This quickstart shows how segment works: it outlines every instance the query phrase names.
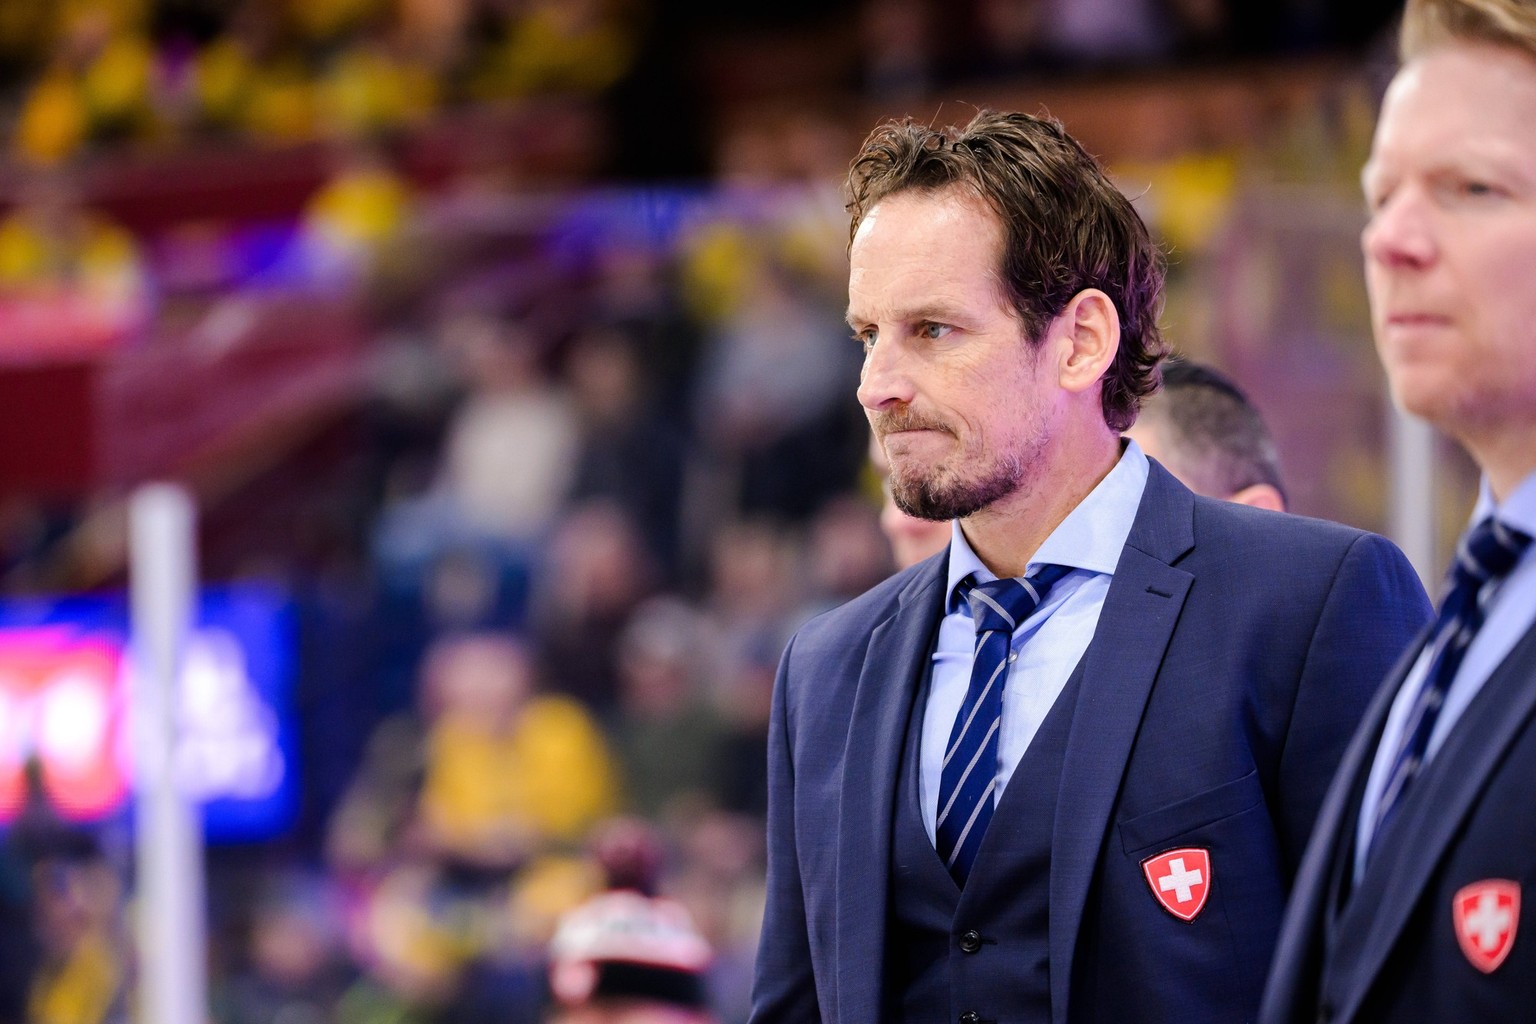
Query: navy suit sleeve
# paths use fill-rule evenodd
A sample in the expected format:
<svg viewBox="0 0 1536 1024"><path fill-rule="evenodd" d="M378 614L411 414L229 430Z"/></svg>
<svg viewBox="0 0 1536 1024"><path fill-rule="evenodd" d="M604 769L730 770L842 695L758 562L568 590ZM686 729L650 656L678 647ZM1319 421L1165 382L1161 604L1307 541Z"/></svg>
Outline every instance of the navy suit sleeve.
<svg viewBox="0 0 1536 1024"><path fill-rule="evenodd" d="M803 1024L821 1019L816 996L795 832L794 768L789 720L789 669L794 643L792 639L782 658L775 684L769 734L768 757L769 786L767 844L767 886L766 903L753 987L751 1024Z"/></svg>
<svg viewBox="0 0 1536 1024"><path fill-rule="evenodd" d="M1326 597L1311 640L1281 754L1276 818L1289 876L1295 873L1335 768L1370 699L1432 612L1420 581L1405 557L1391 542L1369 533L1354 540L1341 562Z"/></svg>

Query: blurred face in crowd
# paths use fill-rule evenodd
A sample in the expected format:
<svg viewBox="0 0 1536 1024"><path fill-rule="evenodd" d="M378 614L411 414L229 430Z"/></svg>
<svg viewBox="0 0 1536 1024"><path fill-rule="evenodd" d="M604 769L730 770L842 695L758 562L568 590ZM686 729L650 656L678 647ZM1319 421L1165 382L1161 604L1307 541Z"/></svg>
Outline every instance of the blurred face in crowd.
<svg viewBox="0 0 1536 1024"><path fill-rule="evenodd" d="M951 540L951 528L948 522L920 519L905 512L896 504L888 480L883 484L884 500L879 518L880 527L889 542L894 563L898 569L907 568L946 548Z"/></svg>
<svg viewBox="0 0 1536 1024"><path fill-rule="evenodd" d="M1397 403L1462 441L1489 470L1497 493L1500 482L1488 464L1501 446L1529 441L1536 426L1536 147L1536 61L1513 49L1473 43L1453 43L1434 49L1404 65L1388 91L1362 181L1371 217L1362 238L1376 344Z"/></svg>
<svg viewBox="0 0 1536 1024"><path fill-rule="evenodd" d="M519 713L533 689L532 668L527 653L514 643L499 637L476 637L445 641L445 647L430 654L428 671L433 697L443 711L490 726L504 726Z"/></svg>
<svg viewBox="0 0 1536 1024"><path fill-rule="evenodd" d="M900 192L883 199L864 217L850 246L849 324L866 349L858 396L890 466L890 483L897 506L912 515L932 521L963 517L1030 490L1032 469L1049 438L1050 375L1041 373L1037 353L1005 298L998 275L1002 246L1002 225L982 201L953 188L939 193Z"/></svg>
<svg viewBox="0 0 1536 1024"><path fill-rule="evenodd" d="M872 433L869 444L869 460L880 479L883 498L878 521L879 527L887 542L896 568L905 569L948 547L951 537L951 527L948 521L935 521L916 518L900 508L895 502L890 481L890 467L878 439Z"/></svg>

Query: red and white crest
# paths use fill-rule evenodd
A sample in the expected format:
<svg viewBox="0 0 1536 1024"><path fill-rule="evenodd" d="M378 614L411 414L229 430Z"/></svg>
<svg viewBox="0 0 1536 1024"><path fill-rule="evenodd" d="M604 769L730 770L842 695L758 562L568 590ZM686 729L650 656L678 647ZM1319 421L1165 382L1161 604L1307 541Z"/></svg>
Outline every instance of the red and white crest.
<svg viewBox="0 0 1536 1024"><path fill-rule="evenodd" d="M1520 909L1520 888L1518 882L1502 879L1490 879L1472 883L1460 889L1453 898L1453 922L1458 943L1471 964L1484 973L1491 973L1503 963L1515 941Z"/></svg>
<svg viewBox="0 0 1536 1024"><path fill-rule="evenodd" d="M1141 863L1152 893L1162 907L1174 916L1186 922L1192 921L1204 908L1210 889L1212 875L1209 850L1201 848L1179 848L1148 858Z"/></svg>

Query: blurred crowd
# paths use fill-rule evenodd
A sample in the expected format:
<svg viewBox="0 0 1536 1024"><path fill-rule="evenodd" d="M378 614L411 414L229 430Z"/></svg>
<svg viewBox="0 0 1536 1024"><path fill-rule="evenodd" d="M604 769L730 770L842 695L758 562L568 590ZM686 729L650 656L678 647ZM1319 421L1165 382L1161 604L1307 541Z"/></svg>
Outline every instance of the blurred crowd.
<svg viewBox="0 0 1536 1024"><path fill-rule="evenodd" d="M93 148L131 145L162 149L196 139L241 138L272 145L398 131L448 110L478 104L509 104L544 95L600 99L651 71L643 65L657 58L706 65L714 42L759 27L810 26L822 35L820 83L856 87L880 99L914 98L943 85L989 77L1093 72L1136 66L1326 52L1364 44L1397 6L1378 0L1338 8L1301 0L1256 5L1222 0L979 0L955 7L926 0L844 0L816 5L751 3L716 12L649 0L9 0L0 11L0 98L13 159L52 166ZM709 76L690 67L683 78L707 89Z"/></svg>
<svg viewBox="0 0 1536 1024"><path fill-rule="evenodd" d="M809 614L854 595L892 571L892 554L878 527L879 486L866 466L867 428L850 400L860 357L840 318L842 212L826 189L573 194L531 209L525 197L473 193L419 194L378 161L317 193L260 275L204 265L193 280L174 239L136 240L154 317L119 350L127 361L164 344L167 317L190 318L199 337L240 311L249 319L294 300L361 307L369 330L356 383L283 458L259 454L204 506L205 576L279 584L300 612L298 710L303 804L292 830L270 843L209 849L214 1018L222 1022L533 1021L555 1011L550 944L565 917L610 885L598 842L615 821L644 828L652 865L640 890L693 935L694 1012L742 1020L761 904L766 732L776 662L790 631ZM132 987L130 867L121 835L90 828L68 856L24 848L27 829L13 827L15 874L35 916L50 883L78 904L71 938L54 940L41 919L15 932L26 1021L126 1020ZM86 541L110 489L83 501L13 493L0 504L0 578L11 596L121 585L123 570ZM199 248L240 250L238 227ZM602 905L624 921L636 904Z"/></svg>
<svg viewBox="0 0 1536 1024"><path fill-rule="evenodd" d="M68 159L87 147L131 143L164 147L197 138L237 136L277 144L389 131L417 123L445 108L470 103L513 101L542 94L600 95L628 72L635 57L637 25L646 7L617 0L312 0L294 4L257 0L228 3L171 0L11 0L0 13L0 85L10 97L11 153L26 161L47 166Z"/></svg>

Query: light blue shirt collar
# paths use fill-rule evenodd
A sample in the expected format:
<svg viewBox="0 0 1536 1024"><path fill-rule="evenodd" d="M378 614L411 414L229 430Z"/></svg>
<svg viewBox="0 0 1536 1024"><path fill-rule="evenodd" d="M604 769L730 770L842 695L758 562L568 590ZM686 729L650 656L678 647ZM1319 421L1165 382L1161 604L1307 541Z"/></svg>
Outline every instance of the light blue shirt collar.
<svg viewBox="0 0 1536 1024"><path fill-rule="evenodd" d="M1099 484L1071 511L1041 545L1025 569L1028 574L1048 564L1062 565L1112 577L1134 521L1149 473L1148 459L1135 441L1127 438L1120 459ZM956 519L952 524L947 583L948 607L954 608L956 587L972 573L980 583L997 579L970 547Z"/></svg>
<svg viewBox="0 0 1536 1024"><path fill-rule="evenodd" d="M1536 473L1532 473L1522 480L1502 504L1496 503L1486 476L1481 481L1478 498L1470 522L1474 525L1490 515L1495 515L1501 522L1536 538Z"/></svg>

